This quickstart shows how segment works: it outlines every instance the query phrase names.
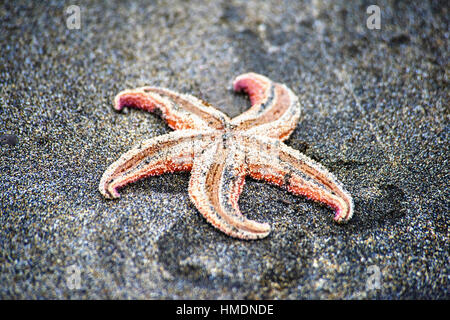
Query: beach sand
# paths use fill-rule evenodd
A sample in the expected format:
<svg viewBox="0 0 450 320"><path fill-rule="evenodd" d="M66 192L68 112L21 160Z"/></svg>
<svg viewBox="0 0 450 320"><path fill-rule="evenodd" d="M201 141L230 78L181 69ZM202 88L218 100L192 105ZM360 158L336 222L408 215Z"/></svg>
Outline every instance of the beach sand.
<svg viewBox="0 0 450 320"><path fill-rule="evenodd" d="M398 4L380 0L381 29L367 29L366 1L249 1L101 1L80 5L80 29L70 29L67 25L69 1L21 2L0 5L0 134L15 135L18 142L0 144L0 299L441 299L449 299L449 209L448 4L444 1L416 1ZM250 107L249 99L230 90L233 77L251 70L289 86L299 97L303 112L298 126L286 144L305 153L331 170L355 199L354 218L345 226L334 223L332 209L265 183L248 179L239 202L242 212L253 219L270 223L273 232L264 240L246 241L230 238L207 223L191 202L188 195L189 172L150 177L121 189L121 199L105 200L98 191L99 180L108 166L136 143L171 131L158 116L137 110L118 113L112 109L114 96L121 90L148 85L161 86L200 97L233 117Z"/></svg>

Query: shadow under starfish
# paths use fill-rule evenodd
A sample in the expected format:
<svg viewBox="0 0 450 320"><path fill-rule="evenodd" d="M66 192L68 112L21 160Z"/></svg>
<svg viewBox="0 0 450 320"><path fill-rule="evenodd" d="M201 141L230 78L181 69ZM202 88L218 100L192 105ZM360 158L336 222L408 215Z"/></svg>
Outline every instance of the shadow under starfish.
<svg viewBox="0 0 450 320"><path fill-rule="evenodd" d="M100 182L99 191L107 198L119 198L118 189L127 184L149 176L178 171L191 171L189 186L189 195L199 212L214 226L230 236L243 239L257 239L266 237L270 231L270 226L266 223L260 223L246 218L239 210L238 201L247 175L282 187L295 194L305 196L312 200L322 202L335 209L335 222L344 222L351 218L353 211L353 201L349 194L331 173L319 164L283 143L295 129L300 115L300 106L297 96L285 85L273 82L266 77L253 73L247 73L237 77L233 83L234 91L245 91L250 97L251 109L232 119L209 104L192 96L157 87L144 87L120 92L115 99L115 109L120 110L125 107L134 107L151 112L158 111L174 132L146 140L123 155L106 170Z"/></svg>

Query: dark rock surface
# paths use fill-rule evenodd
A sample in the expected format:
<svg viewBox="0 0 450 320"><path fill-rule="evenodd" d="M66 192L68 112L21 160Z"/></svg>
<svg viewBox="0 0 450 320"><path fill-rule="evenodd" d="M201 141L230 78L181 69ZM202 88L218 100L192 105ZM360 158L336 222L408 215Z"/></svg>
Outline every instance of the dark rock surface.
<svg viewBox="0 0 450 320"><path fill-rule="evenodd" d="M0 3L0 135L15 135L14 143L0 143L0 299L28 298L196 298L365 299L449 298L449 62L449 9L447 1L377 1L381 9L381 30L369 30L366 25L368 1L232 1L98 1L81 5L81 29L71 31L66 24L68 2L13 1ZM250 242L229 238L209 225L190 202L187 191L189 173L181 173L149 178L124 188L118 201L105 201L96 188L106 167L137 142L170 131L160 118L134 109L122 114L112 111L112 99L120 90L146 85L158 85L199 96L233 117L250 106L246 97L231 92L231 80L240 73L254 71L288 85L300 98L303 110L299 125L287 143L328 167L353 195L356 207L354 218L345 226L334 224L331 209L266 184L248 179L239 203L243 212L254 219L271 223L273 230L267 239ZM370 285L379 270L380 288L370 289ZM80 273L79 282L71 282L77 274L69 274L73 265Z"/></svg>

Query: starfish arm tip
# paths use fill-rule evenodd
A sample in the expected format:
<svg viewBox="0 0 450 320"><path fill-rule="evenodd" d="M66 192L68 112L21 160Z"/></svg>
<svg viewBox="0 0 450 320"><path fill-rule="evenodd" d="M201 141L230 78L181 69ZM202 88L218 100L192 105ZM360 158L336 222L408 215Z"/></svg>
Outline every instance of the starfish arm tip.
<svg viewBox="0 0 450 320"><path fill-rule="evenodd" d="M265 238L270 234L271 230L271 226L267 223L258 223L254 221L250 221L255 225L257 224L258 230L244 230L240 229L236 231L229 233L231 232L224 232L227 234L232 237L245 240L257 240Z"/></svg>
<svg viewBox="0 0 450 320"><path fill-rule="evenodd" d="M101 190L101 194L107 199L113 200L116 199L120 198L120 195L117 191L113 190L111 191L104 191L102 192Z"/></svg>
<svg viewBox="0 0 450 320"><path fill-rule="evenodd" d="M262 232L261 232L257 238L258 239L266 238L270 233L271 232L271 228L270 224L266 223L261 223L261 227L266 230Z"/></svg>
<svg viewBox="0 0 450 320"><path fill-rule="evenodd" d="M112 186L108 185L102 181L99 185L99 191L105 198L110 199L116 199L120 197L120 195L115 187L110 187Z"/></svg>
<svg viewBox="0 0 450 320"><path fill-rule="evenodd" d="M336 211L334 218L335 222L340 223L345 223L349 221L352 217L353 213L353 202L351 202L350 205L350 207L346 208L338 208Z"/></svg>
<svg viewBox="0 0 450 320"><path fill-rule="evenodd" d="M269 235L271 231L271 227L270 224L266 223L262 223L251 220L247 221L249 227L251 227L247 230L243 229L239 230L237 234L235 236L242 239L251 240L256 240L265 238Z"/></svg>
<svg viewBox="0 0 450 320"><path fill-rule="evenodd" d="M118 93L120 94L117 94L114 100L114 109L118 111L121 111L124 107L124 105L121 100L122 93Z"/></svg>
<svg viewBox="0 0 450 320"><path fill-rule="evenodd" d="M234 91L236 92L240 92L244 90L244 87L241 82L239 77L237 78L233 81L233 82L232 86Z"/></svg>
<svg viewBox="0 0 450 320"><path fill-rule="evenodd" d="M254 79L259 77L263 77L263 76L250 72L249 73L245 73L238 76L233 80L233 87L234 91L238 92L245 91L246 89L249 85L249 81L254 80Z"/></svg>

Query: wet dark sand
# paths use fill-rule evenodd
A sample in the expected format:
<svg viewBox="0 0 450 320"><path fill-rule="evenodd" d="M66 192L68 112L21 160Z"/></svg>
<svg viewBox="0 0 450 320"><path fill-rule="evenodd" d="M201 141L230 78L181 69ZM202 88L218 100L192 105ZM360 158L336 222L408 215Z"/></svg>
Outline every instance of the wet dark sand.
<svg viewBox="0 0 450 320"><path fill-rule="evenodd" d="M0 134L15 134L17 144L0 144L0 298L91 298L157 298L372 299L449 298L449 218L448 5L445 1L419 1L401 4L379 3L382 11L381 30L366 29L366 2L330 1L315 6L313 1L258 2L254 1L214 1L210 3L175 1L148 4L144 2L100 1L81 7L81 29L68 30L64 11L71 3L44 3L0 4ZM105 168L139 141L171 131L159 117L135 109L122 114L112 111L112 99L120 90L146 85L159 85L201 97L233 117L249 107L249 100L231 92L231 81L237 74L254 71L286 84L298 94L303 109L299 125L287 143L328 167L354 196L356 211L349 225L336 225L331 209L264 183L248 179L239 203L243 212L253 219L269 222L273 229L268 239L244 242L226 236L209 225L190 202L187 191L189 176L188 172L149 178L124 188L118 201L106 201L96 189ZM70 290L69 266L76 266L80 272L79 290ZM372 279L370 268L380 271L380 288L371 290L368 279Z"/></svg>

